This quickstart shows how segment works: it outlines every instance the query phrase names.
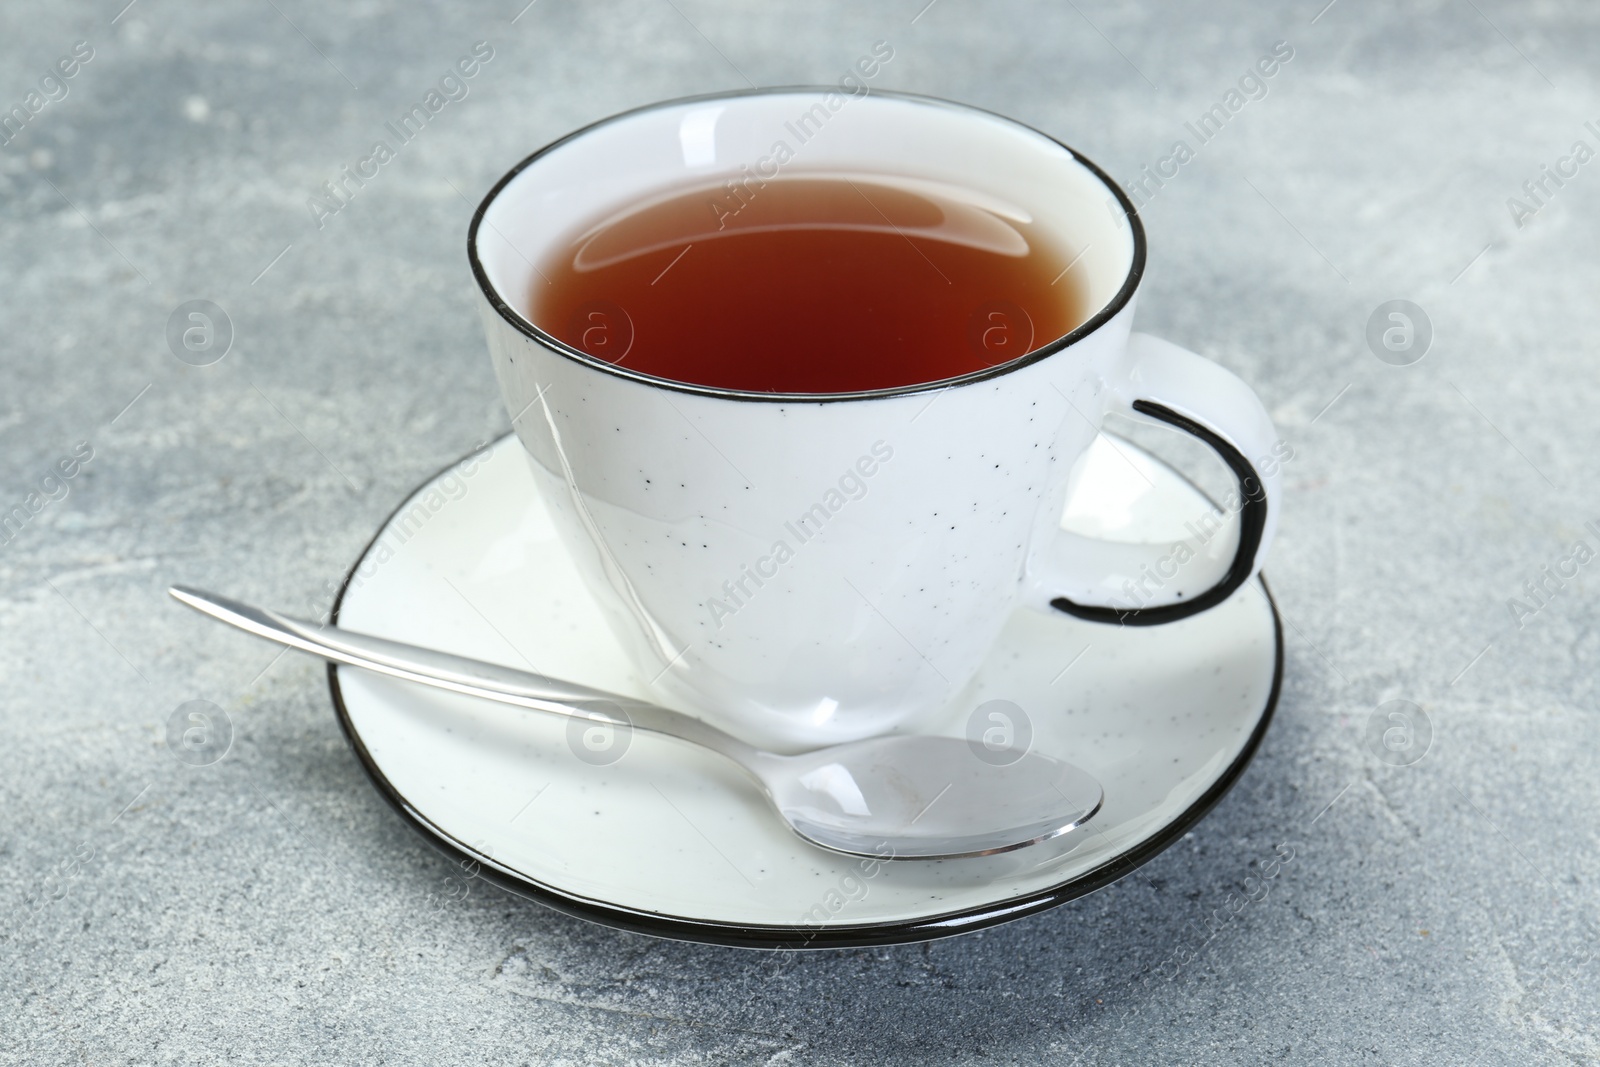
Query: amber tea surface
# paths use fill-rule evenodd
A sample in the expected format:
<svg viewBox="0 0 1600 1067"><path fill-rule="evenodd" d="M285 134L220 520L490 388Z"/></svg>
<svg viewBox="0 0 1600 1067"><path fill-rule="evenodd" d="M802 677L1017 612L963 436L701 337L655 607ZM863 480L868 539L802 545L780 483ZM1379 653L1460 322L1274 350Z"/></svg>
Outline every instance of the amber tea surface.
<svg viewBox="0 0 1600 1067"><path fill-rule="evenodd" d="M584 224L540 264L529 297L530 320L588 355L659 378L742 391L823 394L900 387L944 380L1007 363L1069 332L1087 318L1080 252L1011 205L969 190L929 182L869 175L795 177L679 190Z"/></svg>

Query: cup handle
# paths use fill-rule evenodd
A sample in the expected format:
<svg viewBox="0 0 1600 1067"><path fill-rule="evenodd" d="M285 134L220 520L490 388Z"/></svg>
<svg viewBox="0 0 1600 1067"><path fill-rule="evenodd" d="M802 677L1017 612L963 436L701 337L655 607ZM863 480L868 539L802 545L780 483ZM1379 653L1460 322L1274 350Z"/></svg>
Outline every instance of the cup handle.
<svg viewBox="0 0 1600 1067"><path fill-rule="evenodd" d="M1137 418L1186 431L1214 449L1232 471L1239 485L1222 504L1188 523L1189 537L1177 542L1147 543L1114 542L1060 530L1033 563L1031 580L1035 606L1052 608L1082 619L1124 625L1155 625L1186 618L1223 602L1256 574L1273 538L1280 503L1279 466L1294 453L1278 437L1263 404L1250 387L1222 366L1160 338L1136 332L1130 335L1125 376L1113 389L1113 407ZM1227 513L1236 516L1235 536L1227 536Z"/></svg>

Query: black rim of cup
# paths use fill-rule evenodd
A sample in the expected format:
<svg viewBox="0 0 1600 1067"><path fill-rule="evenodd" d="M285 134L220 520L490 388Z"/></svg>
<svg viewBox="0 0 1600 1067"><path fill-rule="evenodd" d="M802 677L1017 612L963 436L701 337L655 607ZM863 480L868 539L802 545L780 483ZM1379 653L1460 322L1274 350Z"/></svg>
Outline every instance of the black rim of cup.
<svg viewBox="0 0 1600 1067"><path fill-rule="evenodd" d="M510 170L490 189L476 209L468 231L467 250L472 272L483 294L503 320L545 348L592 369L659 388L721 399L762 402L813 403L885 398L946 389L992 379L1030 365L1059 352L1093 333L1128 306L1142 278L1146 257L1146 239L1136 208L1120 186L1093 161L1063 142L1026 124L992 111L932 96L884 90L871 90L868 94L985 116L1032 133L1059 147L1096 177L1119 206L1132 232L1133 254L1124 281L1112 299L1072 331L1014 360L957 377L871 390L831 393L791 393L746 391L689 383L636 372L591 356L548 333L511 305L493 286L478 254L478 235L488 208L516 177L548 153L600 127L636 115L700 102L786 94L823 94L837 91L835 87L802 85L721 92L667 100L611 115L571 132L533 152Z"/></svg>

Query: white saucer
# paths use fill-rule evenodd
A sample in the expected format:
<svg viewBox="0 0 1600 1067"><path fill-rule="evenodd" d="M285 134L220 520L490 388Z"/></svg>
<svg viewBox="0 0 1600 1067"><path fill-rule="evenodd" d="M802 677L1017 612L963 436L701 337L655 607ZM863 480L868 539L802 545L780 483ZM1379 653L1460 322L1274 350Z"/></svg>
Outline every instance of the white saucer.
<svg viewBox="0 0 1600 1067"><path fill-rule="evenodd" d="M1052 843L976 860L876 862L831 855L794 837L732 764L673 741L635 732L622 760L592 767L574 756L563 720L410 685L351 668L329 667L333 701L346 734L378 789L410 823L451 856L481 864L481 876L575 916L660 936L740 946L833 947L926 940L1005 922L1071 900L1124 876L1180 838L1233 785L1256 750L1276 703L1282 671L1281 625L1265 584L1257 580L1200 616L1163 626L1119 627L1022 610L1011 620L977 679L950 705L944 732L961 736L974 707L996 696L1015 701L1031 720L1034 747L1082 766L1103 783L1105 807L1087 826ZM466 474L456 465L421 487L384 525L352 570L334 608L340 626L549 674L617 692L658 700L634 674L579 579L539 499L521 446L508 435ZM1174 540L1210 503L1175 471L1130 444L1101 438L1084 463L1063 521L1080 532L1129 540Z"/></svg>

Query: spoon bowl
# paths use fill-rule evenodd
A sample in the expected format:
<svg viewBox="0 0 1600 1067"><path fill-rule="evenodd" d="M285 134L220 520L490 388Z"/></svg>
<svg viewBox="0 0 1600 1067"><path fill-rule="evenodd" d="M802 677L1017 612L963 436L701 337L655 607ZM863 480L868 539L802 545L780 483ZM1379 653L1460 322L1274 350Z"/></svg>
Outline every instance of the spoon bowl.
<svg viewBox="0 0 1600 1067"><path fill-rule="evenodd" d="M834 746L794 756L772 758L779 765L763 775L765 789L779 813L800 836L833 852L905 859L955 858L1004 852L1061 836L1089 820L1099 810L1104 795L1098 782L1078 767L1039 753L1016 751L1013 760L1002 767L979 757L968 740L939 736L887 736Z"/></svg>

